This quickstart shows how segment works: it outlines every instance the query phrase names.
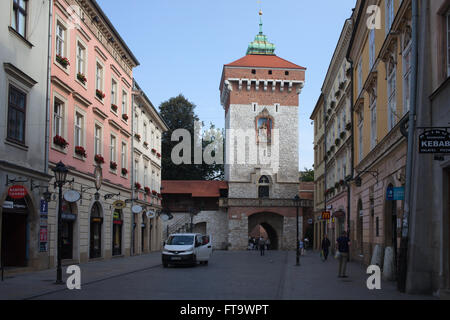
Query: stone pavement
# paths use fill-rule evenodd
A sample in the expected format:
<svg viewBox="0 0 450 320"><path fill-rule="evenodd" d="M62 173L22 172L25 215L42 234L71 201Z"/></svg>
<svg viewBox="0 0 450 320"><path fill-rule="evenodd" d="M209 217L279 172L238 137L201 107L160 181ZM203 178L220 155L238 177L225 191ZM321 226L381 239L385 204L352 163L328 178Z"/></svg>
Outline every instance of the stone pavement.
<svg viewBox="0 0 450 320"><path fill-rule="evenodd" d="M7 277L0 285L0 299L130 299L153 300L293 300L321 300L325 299L338 300L354 299L359 300L384 300L437 299L431 296L416 296L397 293L395 283L382 281L382 290L368 290L366 286L367 276L363 267L356 263L348 263L348 279L341 279L337 277L338 262L331 256L327 262L322 262L317 252L307 252L300 260L301 266L295 266L295 252L275 251L268 251L264 257L259 256L259 251L215 251L208 266L199 266L195 268L162 268L160 253L92 262L80 265L82 272L82 290L68 291L65 285L55 285L56 269ZM63 279L67 276L63 267Z"/></svg>

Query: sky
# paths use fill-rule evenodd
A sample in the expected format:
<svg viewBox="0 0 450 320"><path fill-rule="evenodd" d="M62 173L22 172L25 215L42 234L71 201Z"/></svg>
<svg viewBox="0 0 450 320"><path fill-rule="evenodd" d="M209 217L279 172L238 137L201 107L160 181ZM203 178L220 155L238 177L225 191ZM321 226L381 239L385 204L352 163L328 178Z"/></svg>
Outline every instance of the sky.
<svg viewBox="0 0 450 320"><path fill-rule="evenodd" d="M357 0L262 0L260 5L257 0L229 0L225 1L209 0L96 0L140 63L133 71L134 78L158 110L161 103L181 93L197 106L195 112L206 125L212 123L220 128L224 128L224 112L220 102L219 87L223 66L245 56L248 45L259 31L259 8L263 9L263 32L276 47L275 55L307 68L305 85L300 96L299 117L299 169L312 168L314 161L313 138L313 126L310 117L320 94L320 91L345 20L349 18Z"/></svg>

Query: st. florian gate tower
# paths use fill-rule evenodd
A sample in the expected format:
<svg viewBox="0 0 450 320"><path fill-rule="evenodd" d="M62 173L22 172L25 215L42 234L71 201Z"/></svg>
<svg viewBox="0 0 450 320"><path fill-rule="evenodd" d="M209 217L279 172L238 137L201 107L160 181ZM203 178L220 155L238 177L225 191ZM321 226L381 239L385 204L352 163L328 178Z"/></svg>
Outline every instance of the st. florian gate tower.
<svg viewBox="0 0 450 320"><path fill-rule="evenodd" d="M229 250L242 250L247 248L250 233L259 226L264 228L271 244L271 249L288 250L295 249L297 232L296 223L297 208L293 199L299 192L298 121L299 96L305 81L305 68L276 56L274 44L270 43L262 30L262 12L260 12L260 31L249 45L246 56L229 64L224 65L220 86L221 102L225 110L226 143L225 154L225 179L229 185L228 198L220 199L220 206L228 211ZM302 207L299 211L299 233L302 240Z"/></svg>

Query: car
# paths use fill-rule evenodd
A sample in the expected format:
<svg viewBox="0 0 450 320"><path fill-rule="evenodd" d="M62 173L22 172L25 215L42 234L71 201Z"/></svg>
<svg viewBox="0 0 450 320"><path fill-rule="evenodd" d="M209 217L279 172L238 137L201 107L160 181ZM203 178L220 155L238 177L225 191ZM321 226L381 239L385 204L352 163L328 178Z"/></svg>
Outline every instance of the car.
<svg viewBox="0 0 450 320"><path fill-rule="evenodd" d="M204 235L196 233L181 233L177 234L171 234L164 243L162 255L162 262L164 269L170 265L197 265L197 263L207 265L212 254L212 244L210 235Z"/></svg>

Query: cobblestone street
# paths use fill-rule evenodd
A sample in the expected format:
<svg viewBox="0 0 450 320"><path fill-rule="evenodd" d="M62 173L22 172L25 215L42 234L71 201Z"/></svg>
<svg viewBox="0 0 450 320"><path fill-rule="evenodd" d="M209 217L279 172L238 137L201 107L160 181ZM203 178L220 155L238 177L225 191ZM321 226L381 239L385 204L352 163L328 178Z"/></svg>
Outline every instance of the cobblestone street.
<svg viewBox="0 0 450 320"><path fill-rule="evenodd" d="M395 283L382 282L382 290L369 291L366 286L367 275L359 264L351 263L347 266L349 278L341 279L337 277L337 261L332 258L322 263L317 252L307 252L301 259L301 266L295 266L295 251L268 251L262 258L257 251L215 251L208 266L163 268L160 261L160 252L147 255L94 262L80 265L82 274L81 290L70 291L64 286L55 285L56 270L6 276L4 282L0 283L0 299L28 299L51 300L55 299L72 300L86 299L141 300L317 300L321 299L342 300L352 299L373 300L390 300L435 299L431 296L415 296L403 294L396 291ZM65 267L63 273L66 279Z"/></svg>

